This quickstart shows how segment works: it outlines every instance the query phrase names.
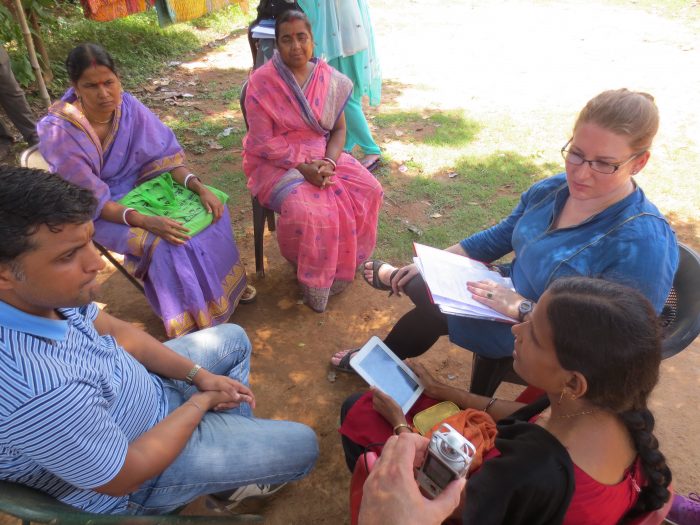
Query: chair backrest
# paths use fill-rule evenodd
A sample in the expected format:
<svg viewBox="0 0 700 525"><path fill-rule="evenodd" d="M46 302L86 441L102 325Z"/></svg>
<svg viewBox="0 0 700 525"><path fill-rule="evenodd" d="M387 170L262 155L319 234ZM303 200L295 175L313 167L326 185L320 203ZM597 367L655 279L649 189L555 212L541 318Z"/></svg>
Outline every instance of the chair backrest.
<svg viewBox="0 0 700 525"><path fill-rule="evenodd" d="M247 111L246 113L245 103L248 81L246 80L241 87L241 90L239 99L241 111L245 125L247 131L248 130Z"/></svg>
<svg viewBox="0 0 700 525"><path fill-rule="evenodd" d="M363 492L363 486L369 474L378 458L378 456L375 452L369 451L363 454L357 459L351 480L350 489L350 503L351 525L357 525L359 517L360 508Z"/></svg>
<svg viewBox="0 0 700 525"><path fill-rule="evenodd" d="M669 487L671 494L669 500L659 509L635 517L624 522L627 525L659 525L663 523L666 517L670 512L674 497L673 491L671 487Z"/></svg>
<svg viewBox="0 0 700 525"><path fill-rule="evenodd" d="M38 148L38 145L33 145L23 151L20 157L20 167L40 169L47 171L51 170L47 162L42 155Z"/></svg>
<svg viewBox="0 0 700 525"><path fill-rule="evenodd" d="M205 515L176 515L178 514L124 516L88 513L65 504L38 490L14 483L0 480L0 512L5 513L20 519L24 523L36 522L38 523L112 525L225 525L232 523L258 523L263 522L263 516L250 514L230 514L225 516Z"/></svg>
<svg viewBox="0 0 700 525"><path fill-rule="evenodd" d="M668 325L664 329L664 333L662 355L664 359L673 356L687 347L700 333L700 256L689 247L679 243L680 260L678 269L674 278L673 288L675 303L675 310Z"/></svg>

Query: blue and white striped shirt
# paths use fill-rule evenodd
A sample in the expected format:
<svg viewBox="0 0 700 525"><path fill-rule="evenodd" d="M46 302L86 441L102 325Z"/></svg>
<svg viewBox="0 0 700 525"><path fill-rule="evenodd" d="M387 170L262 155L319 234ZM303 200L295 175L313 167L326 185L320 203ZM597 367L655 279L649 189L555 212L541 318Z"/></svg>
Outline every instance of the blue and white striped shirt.
<svg viewBox="0 0 700 525"><path fill-rule="evenodd" d="M111 481L123 467L129 443L159 422L167 413L167 401L160 378L151 374L110 336L100 336L92 324L99 312L95 305L57 310L66 320L54 320L30 315L0 301L0 479L21 483L39 489L68 504L91 512L118 513L126 507L128 497L113 497L90 490Z"/></svg>

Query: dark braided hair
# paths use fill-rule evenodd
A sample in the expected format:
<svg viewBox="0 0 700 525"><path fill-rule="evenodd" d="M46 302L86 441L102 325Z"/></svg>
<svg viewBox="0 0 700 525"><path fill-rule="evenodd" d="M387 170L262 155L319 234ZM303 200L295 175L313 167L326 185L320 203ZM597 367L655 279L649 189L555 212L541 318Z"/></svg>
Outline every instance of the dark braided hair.
<svg viewBox="0 0 700 525"><path fill-rule="evenodd" d="M560 363L565 369L579 371L587 379L588 387L585 398L597 406L617 413L627 428L639 456L647 482L629 516L661 508L670 497L668 486L671 481L671 474L653 432L655 420L647 405L648 397L658 381L661 356L661 335L655 312L648 300L637 291L617 283L584 277L572 277L557 280L548 289L550 301L546 312L552 328L555 350Z"/></svg>

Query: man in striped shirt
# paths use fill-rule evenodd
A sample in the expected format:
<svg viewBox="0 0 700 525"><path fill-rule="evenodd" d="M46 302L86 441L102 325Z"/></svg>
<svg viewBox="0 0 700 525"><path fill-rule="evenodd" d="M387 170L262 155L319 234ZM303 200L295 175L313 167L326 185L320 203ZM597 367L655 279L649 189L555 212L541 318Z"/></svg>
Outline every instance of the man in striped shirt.
<svg viewBox="0 0 700 525"><path fill-rule="evenodd" d="M0 166L0 389L0 478L38 488L66 503L91 512L135 514L169 512L207 493L265 493L271 486L306 476L315 463L319 451L314 431L299 423L254 418L255 397L248 385L251 345L243 329L227 323L162 344L141 330L98 309L92 302L98 287L95 277L104 264L92 243L95 201L91 193L47 172Z"/></svg>

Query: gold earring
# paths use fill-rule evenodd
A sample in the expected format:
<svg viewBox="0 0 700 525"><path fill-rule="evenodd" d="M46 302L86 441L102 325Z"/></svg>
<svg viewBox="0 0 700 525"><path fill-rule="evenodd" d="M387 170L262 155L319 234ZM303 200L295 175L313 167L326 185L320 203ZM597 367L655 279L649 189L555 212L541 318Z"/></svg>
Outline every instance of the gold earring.
<svg viewBox="0 0 700 525"><path fill-rule="evenodd" d="M561 405L562 402L565 394L565 389L562 389L559 400L557 404L557 405Z"/></svg>

